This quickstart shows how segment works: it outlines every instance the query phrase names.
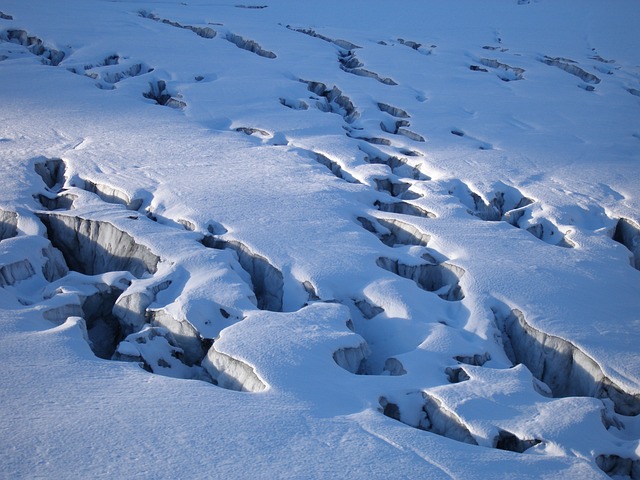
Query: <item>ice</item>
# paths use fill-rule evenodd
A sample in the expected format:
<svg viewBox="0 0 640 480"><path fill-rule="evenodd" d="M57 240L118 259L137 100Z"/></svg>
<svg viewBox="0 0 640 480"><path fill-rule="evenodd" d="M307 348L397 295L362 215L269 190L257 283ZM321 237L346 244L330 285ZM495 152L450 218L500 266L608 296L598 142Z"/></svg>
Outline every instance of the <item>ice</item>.
<svg viewBox="0 0 640 480"><path fill-rule="evenodd" d="M256 374L253 368L240 360L216 351L212 346L203 362L203 366L215 381L217 385L223 388L245 392L260 392L266 389L267 387Z"/></svg>
<svg viewBox="0 0 640 480"><path fill-rule="evenodd" d="M340 349L333 353L333 357L336 363L343 368L348 371L355 374L360 374L365 372L365 362L370 353L368 346L364 343L354 348L353 347Z"/></svg>
<svg viewBox="0 0 640 480"><path fill-rule="evenodd" d="M113 355L113 359L123 361L141 361L144 369L157 374L177 378L211 381L201 367L185 363L182 350L176 343L169 331L160 327L145 326L141 331L129 335L119 343Z"/></svg>
<svg viewBox="0 0 640 480"><path fill-rule="evenodd" d="M521 311L513 310L507 316L496 311L496 321L502 331L506 334L507 352L514 363L524 363L536 377L547 385L556 396L583 396L608 397L613 401L617 412L626 415L640 415L640 395L626 393L605 376L600 366L591 358L570 342L561 338L548 335L530 326Z"/></svg>
<svg viewBox="0 0 640 480"><path fill-rule="evenodd" d="M35 274L33 267L27 259L5 264L0 266L0 287L3 287L16 284L16 283L29 278Z"/></svg>
<svg viewBox="0 0 640 480"><path fill-rule="evenodd" d="M113 308L113 314L119 318L120 322L132 331L137 331L141 329L147 321L147 309L155 300L158 293L163 290L167 289L171 284L171 280L166 280L159 283L145 287L139 284L139 288L128 289L126 294L119 297L116 301Z"/></svg>
<svg viewBox="0 0 640 480"><path fill-rule="evenodd" d="M39 216L47 227L52 242L66 257L67 264L74 270L89 274L104 273L108 271L128 270L135 276L140 277L147 273L155 272L160 258L152 253L147 247L137 244L129 234L116 228L110 223L90 220L67 215L49 214Z"/></svg>
<svg viewBox="0 0 640 480"><path fill-rule="evenodd" d="M0 210L0 239L4 240L13 237L17 235L17 215L15 212Z"/></svg>
<svg viewBox="0 0 640 480"><path fill-rule="evenodd" d="M142 200L140 199L131 200L126 194L117 188L109 186L110 185L97 184L85 179L84 182L84 189L93 193L95 193L105 201L111 203L115 203L124 205L131 210L138 210L142 204Z"/></svg>
<svg viewBox="0 0 640 480"><path fill-rule="evenodd" d="M632 0L615 3L496 0L445 2L295 2L291 0L251 4L181 1L3 0L0 15L0 395L0 478L172 477L269 478L638 478L640 430L639 138L640 11Z"/></svg>
<svg viewBox="0 0 640 480"><path fill-rule="evenodd" d="M164 309L153 309L148 313L152 324L162 327L171 333L183 350L185 358L189 363L197 363L201 361L207 352L205 347L196 328L186 318L176 318L169 312Z"/></svg>
<svg viewBox="0 0 640 480"><path fill-rule="evenodd" d="M633 222L622 217L617 223L613 236L614 240L626 246L630 250L633 255L633 259L632 264L636 269L640 270L640 227Z"/></svg>

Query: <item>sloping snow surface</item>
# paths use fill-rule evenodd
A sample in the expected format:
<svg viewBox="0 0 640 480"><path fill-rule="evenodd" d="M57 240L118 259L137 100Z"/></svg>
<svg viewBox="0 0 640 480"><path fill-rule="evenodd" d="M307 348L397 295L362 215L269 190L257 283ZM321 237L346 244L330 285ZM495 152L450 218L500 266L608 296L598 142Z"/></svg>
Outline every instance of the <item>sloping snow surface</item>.
<svg viewBox="0 0 640 480"><path fill-rule="evenodd" d="M609 478L640 478L640 11L636 1L504 0L307 2L278 0L243 5L225 1L1 0L0 17L0 478Z"/></svg>

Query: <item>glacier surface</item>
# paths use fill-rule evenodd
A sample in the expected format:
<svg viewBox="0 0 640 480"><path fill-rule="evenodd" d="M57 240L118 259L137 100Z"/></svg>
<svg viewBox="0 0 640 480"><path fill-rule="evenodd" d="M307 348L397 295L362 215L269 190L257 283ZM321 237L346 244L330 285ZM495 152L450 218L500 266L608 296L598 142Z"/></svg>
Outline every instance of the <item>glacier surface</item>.
<svg viewBox="0 0 640 480"><path fill-rule="evenodd" d="M180 477L203 478L640 478L640 48L640 10L634 2L515 0L297 2L278 0L257 4L203 1L4 0L0 6L0 226L0 478Z"/></svg>

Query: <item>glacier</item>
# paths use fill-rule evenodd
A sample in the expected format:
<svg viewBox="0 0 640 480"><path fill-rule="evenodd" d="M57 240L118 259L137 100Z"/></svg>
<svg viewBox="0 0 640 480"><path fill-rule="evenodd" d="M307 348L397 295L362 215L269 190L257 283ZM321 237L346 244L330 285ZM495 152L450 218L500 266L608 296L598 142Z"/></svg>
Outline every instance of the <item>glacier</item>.
<svg viewBox="0 0 640 480"><path fill-rule="evenodd" d="M634 2L524 0L367 2L363 1L310 3L276 0L255 4L201 1L4 0L0 6L0 276L0 439L0 478L177 477L210 478L640 478L640 56L638 48L640 12Z"/></svg>

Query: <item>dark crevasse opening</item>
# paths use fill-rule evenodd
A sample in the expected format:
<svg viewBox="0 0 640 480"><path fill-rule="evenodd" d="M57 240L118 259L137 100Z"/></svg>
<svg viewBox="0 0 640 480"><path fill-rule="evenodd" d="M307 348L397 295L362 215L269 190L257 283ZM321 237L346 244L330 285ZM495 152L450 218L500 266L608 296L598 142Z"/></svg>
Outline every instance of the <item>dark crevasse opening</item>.
<svg viewBox="0 0 640 480"><path fill-rule="evenodd" d="M155 273L159 259L149 248L137 243L132 236L107 222L85 219L80 217L56 214L37 214L46 227L48 236L52 244L61 251L69 268L75 271L88 275L100 274L112 271L128 271L139 278L147 274Z"/></svg>
<svg viewBox="0 0 640 480"><path fill-rule="evenodd" d="M96 356L105 359L111 359L120 341L124 338L123 331L119 320L112 312L116 301L123 291L114 287L110 287L105 290L97 293L86 298L82 305L82 311L92 349Z"/></svg>
<svg viewBox="0 0 640 480"><path fill-rule="evenodd" d="M617 223L612 238L619 243L627 247L633 255L633 267L640 270L640 226L631 220L624 218L620 218Z"/></svg>
<svg viewBox="0 0 640 480"><path fill-rule="evenodd" d="M611 399L617 413L624 415L636 415L640 413L640 395L627 392L606 376L599 365L590 357L570 342L559 337L547 334L530 326L521 311L515 309L506 314L494 310L496 324L503 334L503 346L508 357L515 364L523 363L537 379L545 383L551 390L555 397L582 396Z"/></svg>
<svg viewBox="0 0 640 480"><path fill-rule="evenodd" d="M270 263L266 258L256 254L243 244L237 241L228 241L216 238L213 236L207 236L203 238L202 242L206 247L220 249L233 249L236 253L241 267L249 274L257 301L257 305L259 309L279 312L283 310L284 279L282 272Z"/></svg>

